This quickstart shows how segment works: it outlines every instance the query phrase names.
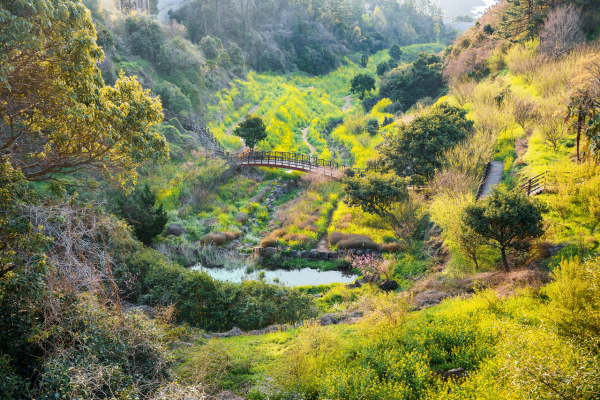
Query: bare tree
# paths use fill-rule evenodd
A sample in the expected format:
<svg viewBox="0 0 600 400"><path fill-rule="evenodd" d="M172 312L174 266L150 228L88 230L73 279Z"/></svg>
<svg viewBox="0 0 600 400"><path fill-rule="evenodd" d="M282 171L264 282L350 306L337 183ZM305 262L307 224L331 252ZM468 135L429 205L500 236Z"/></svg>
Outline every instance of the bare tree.
<svg viewBox="0 0 600 400"><path fill-rule="evenodd" d="M584 40L584 35L580 27L582 23L581 18L581 10L571 5L566 6L561 6L550 12L548 16L545 20L544 25L540 33L540 44L539 48L542 53L548 56L556 58L570 51L576 45Z"/></svg>
<svg viewBox="0 0 600 400"><path fill-rule="evenodd" d="M563 120L562 116L567 112L561 108L554 105L546 104L541 107L540 112L539 130L545 142L551 146L555 152L559 143L565 135L567 130L567 125Z"/></svg>
<svg viewBox="0 0 600 400"><path fill-rule="evenodd" d="M515 96L512 103L512 112L516 122L525 130L525 127L528 120L535 118L537 111L537 103L529 96L525 97L521 97Z"/></svg>

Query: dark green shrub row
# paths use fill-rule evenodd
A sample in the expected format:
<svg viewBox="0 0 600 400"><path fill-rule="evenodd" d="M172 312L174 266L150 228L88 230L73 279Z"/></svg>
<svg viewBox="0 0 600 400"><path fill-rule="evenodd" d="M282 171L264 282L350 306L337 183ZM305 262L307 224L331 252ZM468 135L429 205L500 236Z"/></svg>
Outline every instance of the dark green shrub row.
<svg viewBox="0 0 600 400"><path fill-rule="evenodd" d="M186 269L168 261L153 249L140 248L135 251L126 253L117 267L116 276L120 287L129 301L153 306L158 305L174 304L179 311L178 318L180 323L185 323L211 331L221 331L230 329L235 326L245 330L255 329L274 324L292 323L315 315L311 297L301 293L298 290L261 282L249 281L237 284L216 281L205 273Z"/></svg>

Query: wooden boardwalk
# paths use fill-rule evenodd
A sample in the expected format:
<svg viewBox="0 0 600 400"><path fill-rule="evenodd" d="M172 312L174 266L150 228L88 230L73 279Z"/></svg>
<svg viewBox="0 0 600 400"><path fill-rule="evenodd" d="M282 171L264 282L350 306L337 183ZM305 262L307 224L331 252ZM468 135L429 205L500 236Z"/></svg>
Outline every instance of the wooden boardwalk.
<svg viewBox="0 0 600 400"><path fill-rule="evenodd" d="M486 168L477 196L477 200L483 199L489 195L494 187L498 185L502 180L504 169L504 163L500 161L491 161Z"/></svg>

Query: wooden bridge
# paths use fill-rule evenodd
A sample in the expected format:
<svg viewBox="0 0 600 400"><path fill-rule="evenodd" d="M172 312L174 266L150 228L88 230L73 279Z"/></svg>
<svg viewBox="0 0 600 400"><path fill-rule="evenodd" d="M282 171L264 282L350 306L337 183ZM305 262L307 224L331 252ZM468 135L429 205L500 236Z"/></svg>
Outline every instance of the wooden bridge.
<svg viewBox="0 0 600 400"><path fill-rule="evenodd" d="M359 173L370 171L378 171L378 167L368 167L364 169L357 169L328 160L318 158L317 156L311 157L301 153L281 152L251 151L247 151L240 154L227 155L230 162L241 166L282 168L306 172L315 172L336 178L341 178L346 170L351 169Z"/></svg>

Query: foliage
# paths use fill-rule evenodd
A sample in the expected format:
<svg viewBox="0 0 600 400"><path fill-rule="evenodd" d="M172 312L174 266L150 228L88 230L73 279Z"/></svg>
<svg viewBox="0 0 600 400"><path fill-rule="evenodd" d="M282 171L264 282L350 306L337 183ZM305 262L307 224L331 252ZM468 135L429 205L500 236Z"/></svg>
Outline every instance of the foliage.
<svg viewBox="0 0 600 400"><path fill-rule="evenodd" d="M389 71L393 69L398 67L398 65L395 61L391 60L388 60L377 64L376 74L379 76L383 76L384 75Z"/></svg>
<svg viewBox="0 0 600 400"><path fill-rule="evenodd" d="M84 169L93 169L120 183L135 181L137 167L148 161L162 161L167 157L168 147L164 138L149 130L150 125L160 122L162 115L159 101L150 97L134 78L120 77L114 87L105 87L96 64L103 58L102 50L95 44L96 35L89 13L82 3L74 1L34 1L20 5L13 3L3 5L0 11L8 22L6 28L2 30L1 42L6 44L0 53L1 103L14 105L11 109L3 109L0 133L0 149L3 159L20 168L28 180L54 179L67 173ZM18 143L29 143L25 147Z"/></svg>
<svg viewBox="0 0 600 400"><path fill-rule="evenodd" d="M377 120L378 119L370 119L367 121L366 130L370 135L375 135L378 133L379 129L379 124Z"/></svg>
<svg viewBox="0 0 600 400"><path fill-rule="evenodd" d="M501 251L503 264L506 271L511 271L507 259L507 249L523 250L529 248L529 241L538 238L543 235L544 231L542 213L547 212L547 207L537 201L531 200L522 192L517 191L507 192L495 188L491 194L477 204L467 206L464 211L464 223L476 233L487 239L492 240Z"/></svg>
<svg viewBox="0 0 600 400"><path fill-rule="evenodd" d="M167 109L175 113L179 113L190 110L192 106L191 102L187 96L182 92L180 88L167 81L161 83L154 86L153 91L160 96L163 106Z"/></svg>
<svg viewBox="0 0 600 400"><path fill-rule="evenodd" d="M162 233L168 220L168 216L161 203L157 204L157 199L156 194L152 192L148 184L145 184L140 190L139 186L129 197L122 194L117 195L113 208L116 214L125 219L132 228L136 236L142 243L149 245L154 238Z"/></svg>
<svg viewBox="0 0 600 400"><path fill-rule="evenodd" d="M419 115L409 123L399 124L398 132L386 136L380 150L382 161L387 169L395 171L398 176L411 178L413 183L422 183L432 178L435 172L441 165L440 153L452 147L468 136L473 126L473 122L466 119L466 111L448 104L442 103Z"/></svg>
<svg viewBox="0 0 600 400"><path fill-rule="evenodd" d="M389 49L389 53L391 57L395 60L399 60L403 53L401 49L398 45L399 44L395 44Z"/></svg>
<svg viewBox="0 0 600 400"><path fill-rule="evenodd" d="M234 133L242 138L248 147L254 149L255 145L263 140L267 138L266 128L262 120L259 116L255 115L250 115L248 114L243 122L240 123L238 127L234 130Z"/></svg>
<svg viewBox="0 0 600 400"><path fill-rule="evenodd" d="M154 306L158 305L175 304L179 312L177 319L190 325L213 331L227 330L235 326L245 330L257 329L269 325L280 323L292 323L298 320L312 316L311 298L295 290L262 282L249 281L238 284L215 281L206 274L186 269L171 263L154 250L146 248L124 254L117 265L115 276L125 297L132 301ZM132 276L136 277L131 281Z"/></svg>
<svg viewBox="0 0 600 400"><path fill-rule="evenodd" d="M378 259L370 254L352 257L352 267L358 270L367 280L371 280L375 278L375 276L389 279L393 271L393 266L391 260L387 259Z"/></svg>
<svg viewBox="0 0 600 400"><path fill-rule="evenodd" d="M526 41L536 38L550 4L549 0L534 0L526 2L521 2L514 0L507 0L508 8L506 9L504 18L500 25L499 34L504 38L514 42L519 42Z"/></svg>
<svg viewBox="0 0 600 400"><path fill-rule="evenodd" d="M220 49L217 48L217 42L211 36L206 36L201 39L200 44L200 48L202 49L203 53L208 60L214 60L218 57Z"/></svg>
<svg viewBox="0 0 600 400"><path fill-rule="evenodd" d="M540 42L539 51L545 54L556 58L569 52L571 49L584 40L584 36L581 27L582 23L581 18L581 12L572 5L562 5L551 11L548 15L540 32Z"/></svg>
<svg viewBox="0 0 600 400"><path fill-rule="evenodd" d="M347 197L345 201L348 205L361 207L363 211L389 219L395 228L399 228L401 223L396 216L391 211L392 204L405 201L408 197L408 193L405 180L392 174L382 174L371 172L367 172L364 177L357 176L344 178L344 190Z"/></svg>
<svg viewBox="0 0 600 400"><path fill-rule="evenodd" d="M387 73L382 80L379 92L381 96L391 99L394 102L400 102L406 111L419 100L426 97L437 97L443 86L442 75L442 68L441 59L434 54L420 53L418 58L411 65L400 68L394 69Z"/></svg>
<svg viewBox="0 0 600 400"><path fill-rule="evenodd" d="M551 299L549 318L556 326L560 333L569 337L574 337L580 340L595 339L600 331L600 316L598 312L599 293L600 271L600 261L597 257L583 260L577 258L563 260L554 271L555 281L546 287L545 291Z"/></svg>
<svg viewBox="0 0 600 400"><path fill-rule="evenodd" d="M366 92L370 92L371 90L375 90L375 79L371 76L367 74L358 74L352 79L351 84L351 93L359 95L359 99L363 99Z"/></svg>

